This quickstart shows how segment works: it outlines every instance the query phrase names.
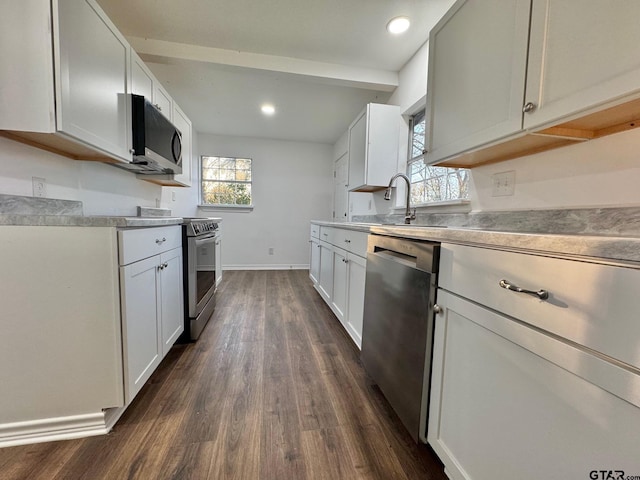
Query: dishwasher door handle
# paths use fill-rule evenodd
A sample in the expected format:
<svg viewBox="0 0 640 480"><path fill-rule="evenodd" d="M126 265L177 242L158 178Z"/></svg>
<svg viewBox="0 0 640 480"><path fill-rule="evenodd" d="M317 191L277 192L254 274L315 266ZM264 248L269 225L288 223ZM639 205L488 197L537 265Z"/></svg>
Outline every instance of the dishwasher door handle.
<svg viewBox="0 0 640 480"><path fill-rule="evenodd" d="M373 254L394 262L413 268L417 268L417 258L412 256L390 250L381 249L374 252Z"/></svg>

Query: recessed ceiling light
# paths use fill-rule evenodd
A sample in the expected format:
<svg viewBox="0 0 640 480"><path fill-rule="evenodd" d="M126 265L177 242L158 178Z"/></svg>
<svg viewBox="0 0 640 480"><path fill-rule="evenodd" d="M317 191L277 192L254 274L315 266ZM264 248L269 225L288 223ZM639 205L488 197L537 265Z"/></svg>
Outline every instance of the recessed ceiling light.
<svg viewBox="0 0 640 480"><path fill-rule="evenodd" d="M269 104L265 104L261 106L261 110L263 114L268 115L273 115L275 112L275 108L273 105Z"/></svg>
<svg viewBox="0 0 640 480"><path fill-rule="evenodd" d="M399 34L403 33L408 30L410 25L410 21L408 17L404 16L400 16L394 18L389 21L386 27L389 33L395 34Z"/></svg>

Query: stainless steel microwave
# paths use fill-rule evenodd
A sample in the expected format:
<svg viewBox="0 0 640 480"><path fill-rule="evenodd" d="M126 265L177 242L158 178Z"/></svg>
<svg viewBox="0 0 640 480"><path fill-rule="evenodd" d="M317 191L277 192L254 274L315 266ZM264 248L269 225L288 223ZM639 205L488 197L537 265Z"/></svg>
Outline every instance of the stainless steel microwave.
<svg viewBox="0 0 640 480"><path fill-rule="evenodd" d="M139 173L167 173L178 174L182 173L181 140L182 134L162 113L143 96L137 95L131 95L132 117L132 132L133 160L132 164Z"/></svg>

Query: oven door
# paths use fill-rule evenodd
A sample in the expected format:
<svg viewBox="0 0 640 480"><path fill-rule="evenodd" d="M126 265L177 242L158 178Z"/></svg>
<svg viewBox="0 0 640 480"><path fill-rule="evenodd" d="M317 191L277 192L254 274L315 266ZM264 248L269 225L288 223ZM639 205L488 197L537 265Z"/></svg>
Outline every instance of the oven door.
<svg viewBox="0 0 640 480"><path fill-rule="evenodd" d="M188 296L189 318L196 318L210 300L214 294L216 285L216 269L215 244L218 237L217 231L209 235L200 237L192 237L188 239L189 244L188 259Z"/></svg>

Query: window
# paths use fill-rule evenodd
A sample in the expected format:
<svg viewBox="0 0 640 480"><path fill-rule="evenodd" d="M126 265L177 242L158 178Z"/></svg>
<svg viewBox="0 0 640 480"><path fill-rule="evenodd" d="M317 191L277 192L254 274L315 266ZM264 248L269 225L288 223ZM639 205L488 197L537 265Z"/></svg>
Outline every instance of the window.
<svg viewBox="0 0 640 480"><path fill-rule="evenodd" d="M252 206L251 194L252 180L251 168L253 159L245 158L206 156L201 156L201 192L203 205L230 206Z"/></svg>
<svg viewBox="0 0 640 480"><path fill-rule="evenodd" d="M423 151L425 147L426 130L425 111L423 110L410 119L410 143L407 173L411 181L411 205L421 205L452 200L463 200L468 199L469 173L468 169L450 168L425 164Z"/></svg>

